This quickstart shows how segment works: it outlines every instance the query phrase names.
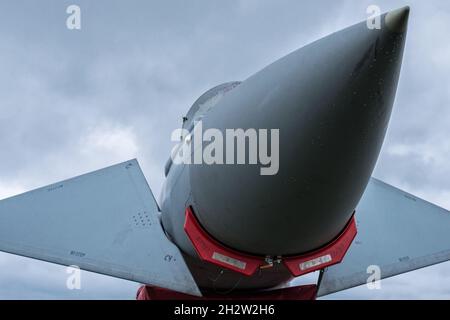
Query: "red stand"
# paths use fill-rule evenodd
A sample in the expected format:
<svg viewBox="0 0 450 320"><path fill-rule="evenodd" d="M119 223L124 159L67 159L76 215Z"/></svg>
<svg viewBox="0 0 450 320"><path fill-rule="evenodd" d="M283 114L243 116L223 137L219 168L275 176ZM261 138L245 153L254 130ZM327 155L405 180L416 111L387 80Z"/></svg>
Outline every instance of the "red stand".
<svg viewBox="0 0 450 320"><path fill-rule="evenodd" d="M279 289L271 291L253 292L237 292L225 295L215 294L208 294L202 297L197 297L161 288L143 285L139 289L137 293L137 300L195 300L199 301L204 300L237 300L235 301L244 300L289 300L293 301L298 300L315 300L317 292L317 285L309 285Z"/></svg>

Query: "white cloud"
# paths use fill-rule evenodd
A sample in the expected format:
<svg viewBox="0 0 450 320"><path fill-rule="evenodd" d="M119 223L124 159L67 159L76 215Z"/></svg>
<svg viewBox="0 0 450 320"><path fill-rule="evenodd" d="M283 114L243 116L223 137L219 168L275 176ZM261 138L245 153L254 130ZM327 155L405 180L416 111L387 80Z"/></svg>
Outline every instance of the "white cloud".
<svg viewBox="0 0 450 320"><path fill-rule="evenodd" d="M4 199L25 192L26 190L23 186L17 183L13 182L8 182L10 183L0 183L0 199Z"/></svg>
<svg viewBox="0 0 450 320"><path fill-rule="evenodd" d="M105 125L99 125L89 130L86 135L81 137L79 141L80 155L88 157L99 157L110 159L113 161L119 161L124 158L133 158L137 156L139 149L136 135L134 132L132 127L111 126L109 123Z"/></svg>

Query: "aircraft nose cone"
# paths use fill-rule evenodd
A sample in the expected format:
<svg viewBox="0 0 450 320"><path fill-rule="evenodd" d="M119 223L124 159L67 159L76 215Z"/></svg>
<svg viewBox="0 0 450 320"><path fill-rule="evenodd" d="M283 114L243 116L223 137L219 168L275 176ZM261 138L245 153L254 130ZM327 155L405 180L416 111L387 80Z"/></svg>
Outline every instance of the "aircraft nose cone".
<svg viewBox="0 0 450 320"><path fill-rule="evenodd" d="M268 66L245 81L231 91L203 117L203 129L214 128L223 132L227 129L279 129L279 170L275 176L261 176L259 165L189 165L189 171L194 211L203 227L215 238L229 247L245 252L262 255L296 255L320 248L332 241L344 229L359 201L370 178L382 145L391 113L401 66L408 16L408 7L381 15L381 29L371 29L365 21L333 34L294 52Z"/></svg>
<svg viewBox="0 0 450 320"><path fill-rule="evenodd" d="M406 31L407 27L410 9L408 5L404 7L396 10L394 10L386 14L385 19L385 25L392 31L401 33Z"/></svg>

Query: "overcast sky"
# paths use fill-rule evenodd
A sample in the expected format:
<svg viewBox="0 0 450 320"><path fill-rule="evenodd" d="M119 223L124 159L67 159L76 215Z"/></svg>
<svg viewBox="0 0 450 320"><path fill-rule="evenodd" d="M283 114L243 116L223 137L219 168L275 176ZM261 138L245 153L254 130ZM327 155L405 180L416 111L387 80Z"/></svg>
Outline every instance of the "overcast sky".
<svg viewBox="0 0 450 320"><path fill-rule="evenodd" d="M298 1L273 0L105 1L34 1L2 0L0 4L0 166L0 199L123 161L137 157L154 193L158 196L164 179L163 168L173 145L170 141L170 132L181 125L181 119L195 99L211 87L224 82L244 79L278 58L323 36L365 19L367 6L377 3L384 12L407 4L411 6L409 32L399 87L389 131L374 176L450 210L450 4L449 0L387 1ZM0 299L71 298L134 299L138 284L86 272L82 272L82 290L66 290L66 273L64 267L0 253ZM365 286L345 291L328 297L365 299L378 298L450 298L450 262L382 281L382 290L369 291ZM71 3L81 6L81 30L67 30L66 25L66 9Z"/></svg>

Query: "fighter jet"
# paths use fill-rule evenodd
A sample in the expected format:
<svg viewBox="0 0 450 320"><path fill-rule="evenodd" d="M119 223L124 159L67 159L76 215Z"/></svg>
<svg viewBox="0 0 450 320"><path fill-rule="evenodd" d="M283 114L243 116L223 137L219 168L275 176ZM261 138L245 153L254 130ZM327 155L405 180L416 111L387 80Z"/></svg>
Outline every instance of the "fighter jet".
<svg viewBox="0 0 450 320"><path fill-rule="evenodd" d="M380 28L372 28L364 21L312 43L280 59L243 81L222 84L208 91L199 98L185 115L178 142L165 167L166 178L159 202L156 202L136 159L0 201L0 251L64 265L75 265L85 270L142 283L137 298L142 299L312 299L366 283L371 275L370 270L378 270L380 279L450 260L450 213L445 210L371 177L385 137L397 88L406 38L409 8L405 7L380 15ZM208 147L230 128L244 134L244 155L234 146L229 150L233 156L220 159L217 149L211 154L216 161L179 161L182 152L185 160L195 158L198 151ZM294 279L316 271L321 272L316 284L305 286L290 285ZM259 133L258 157L252 157L251 132ZM276 157L277 164L266 161L269 154ZM215 133L205 140L205 130Z"/></svg>

